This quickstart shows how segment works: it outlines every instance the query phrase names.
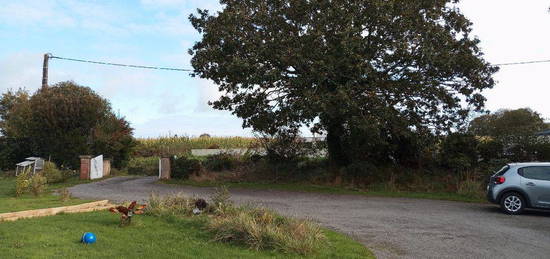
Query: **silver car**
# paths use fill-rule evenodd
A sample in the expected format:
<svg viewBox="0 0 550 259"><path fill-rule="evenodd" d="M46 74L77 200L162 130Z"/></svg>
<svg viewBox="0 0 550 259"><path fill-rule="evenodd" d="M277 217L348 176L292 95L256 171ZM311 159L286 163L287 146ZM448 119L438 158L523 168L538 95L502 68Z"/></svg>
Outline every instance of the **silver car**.
<svg viewBox="0 0 550 259"><path fill-rule="evenodd" d="M514 163L505 166L491 177L487 187L487 199L491 202L499 204L504 212L510 214L520 214L526 208L550 209L550 163Z"/></svg>

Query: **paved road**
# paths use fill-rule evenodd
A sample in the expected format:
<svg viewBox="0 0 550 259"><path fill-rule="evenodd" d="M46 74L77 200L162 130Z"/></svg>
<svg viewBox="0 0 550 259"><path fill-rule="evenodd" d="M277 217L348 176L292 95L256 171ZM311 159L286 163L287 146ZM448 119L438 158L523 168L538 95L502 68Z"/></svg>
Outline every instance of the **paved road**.
<svg viewBox="0 0 550 259"><path fill-rule="evenodd" d="M328 227L350 235L373 250L378 258L550 258L550 211L530 211L520 216L510 216L500 213L497 207L486 204L473 204L443 201L400 198L386 198L345 195L338 195L265 190L231 189L232 199L239 203L252 203L270 207L286 215L312 219ZM146 200L152 191L162 195L181 192L185 194L206 197L212 192L213 188L203 188L157 184L154 177L135 178L129 177L117 177L102 181L81 185L70 188L71 193L76 197L96 199L109 199L115 201Z"/></svg>

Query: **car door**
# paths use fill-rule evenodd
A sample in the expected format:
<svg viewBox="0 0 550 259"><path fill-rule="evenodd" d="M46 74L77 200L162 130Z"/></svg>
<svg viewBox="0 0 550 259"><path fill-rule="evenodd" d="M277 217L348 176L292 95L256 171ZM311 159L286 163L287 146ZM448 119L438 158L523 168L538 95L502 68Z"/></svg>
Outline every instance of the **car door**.
<svg viewBox="0 0 550 259"><path fill-rule="evenodd" d="M522 189L525 190L533 204L533 206L538 207L550 208L550 166L531 166L527 167L519 168L518 173L522 176L521 181Z"/></svg>

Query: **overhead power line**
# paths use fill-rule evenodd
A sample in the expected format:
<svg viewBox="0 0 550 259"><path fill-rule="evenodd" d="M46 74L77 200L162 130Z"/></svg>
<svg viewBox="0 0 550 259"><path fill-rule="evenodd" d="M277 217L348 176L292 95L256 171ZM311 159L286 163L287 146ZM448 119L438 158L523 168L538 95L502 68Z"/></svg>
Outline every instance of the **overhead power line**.
<svg viewBox="0 0 550 259"><path fill-rule="evenodd" d="M114 66L145 69L160 70L176 71L183 72L193 72L193 69L176 68L170 67L163 67L151 66L139 65L125 64L108 62L88 60L72 58L70 58L55 56L51 54L47 54L49 58L79 62L96 64ZM526 61L506 63L494 64L492 65L496 66L502 66L521 65L541 63L550 63L550 60L538 60L536 61Z"/></svg>
<svg viewBox="0 0 550 259"><path fill-rule="evenodd" d="M68 58L56 56L54 56L50 54L48 58L55 59L66 60L71 61L96 64L104 65L117 66L123 67L138 68L142 69L163 70L175 71L186 72L192 72L195 70L191 69L176 68L170 67L161 67L151 66L137 65L127 64L115 63L98 61L86 60L82 59Z"/></svg>
<svg viewBox="0 0 550 259"><path fill-rule="evenodd" d="M529 61L517 62L507 63L495 64L495 66L501 66L518 65L532 64L539 63L550 63L550 60L540 60L536 61Z"/></svg>

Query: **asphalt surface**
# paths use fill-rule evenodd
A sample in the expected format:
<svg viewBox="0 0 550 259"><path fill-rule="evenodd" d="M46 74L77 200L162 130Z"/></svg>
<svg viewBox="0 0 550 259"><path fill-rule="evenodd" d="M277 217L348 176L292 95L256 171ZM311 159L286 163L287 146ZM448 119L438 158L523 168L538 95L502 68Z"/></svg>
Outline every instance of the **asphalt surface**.
<svg viewBox="0 0 550 259"><path fill-rule="evenodd" d="M312 219L327 227L349 235L371 249L378 258L550 258L550 211L527 211L524 215L512 216L502 214L495 205L461 203L457 202L400 198L388 198L346 195L323 194L268 190L231 189L232 200L238 203L249 203L269 207L289 216ZM117 177L98 182L75 186L69 189L74 196L89 199L108 199L114 201L147 200L151 192L163 195L179 193L207 198L215 189L160 184L156 183L156 177Z"/></svg>

